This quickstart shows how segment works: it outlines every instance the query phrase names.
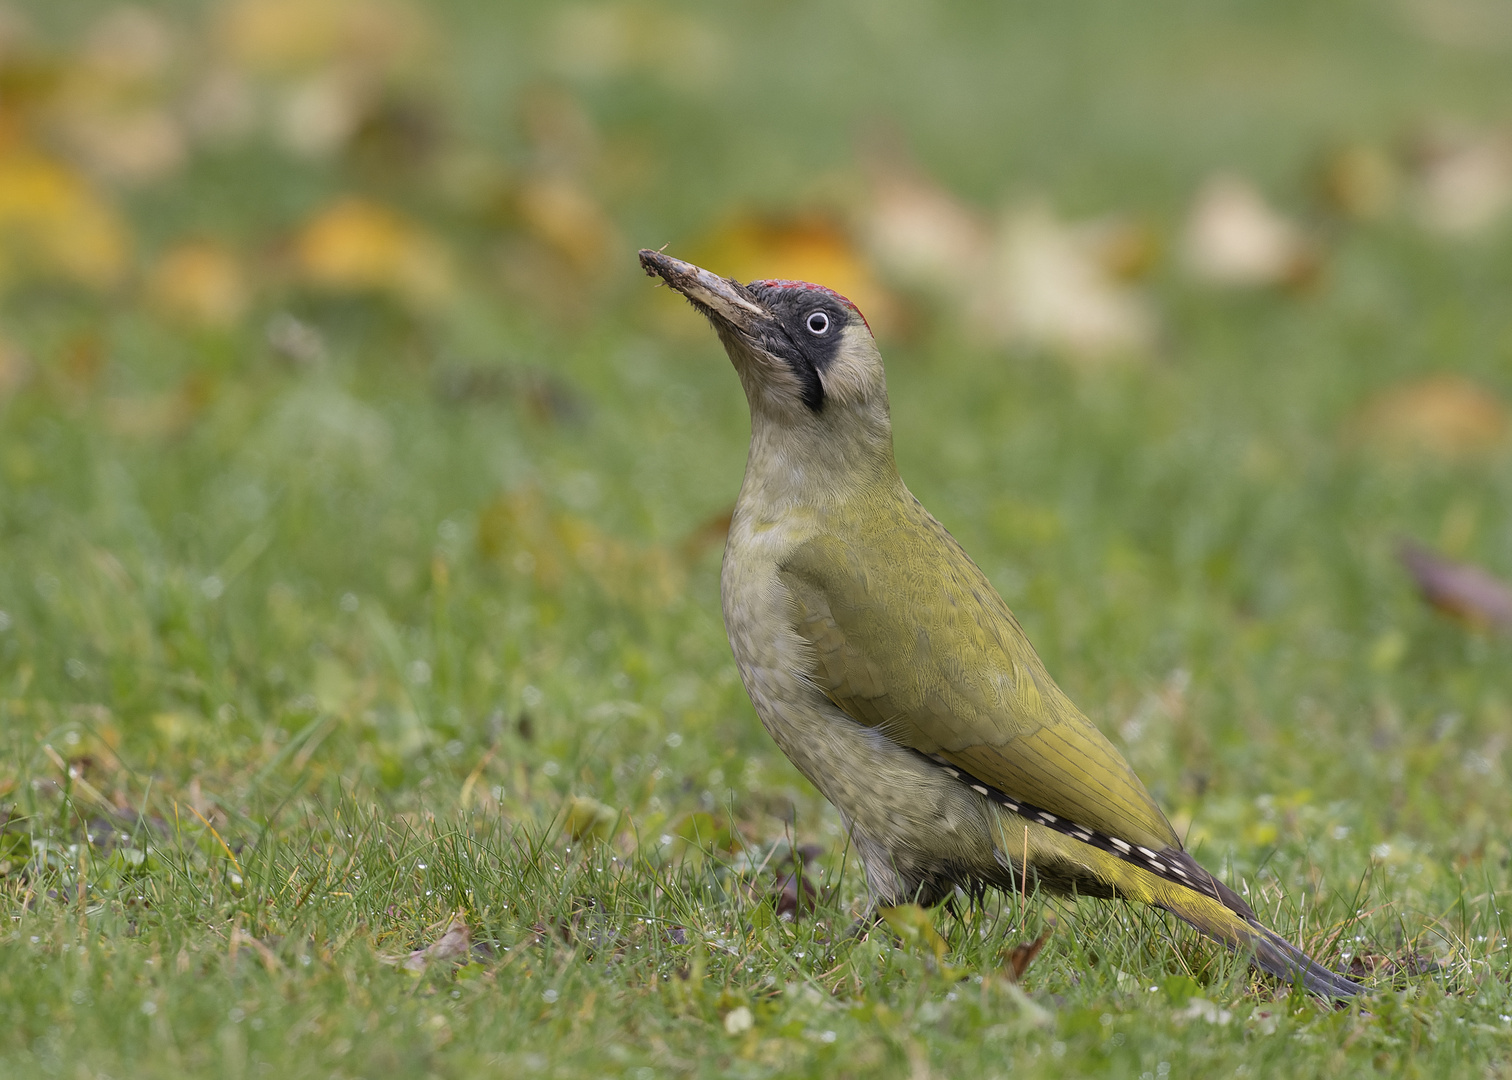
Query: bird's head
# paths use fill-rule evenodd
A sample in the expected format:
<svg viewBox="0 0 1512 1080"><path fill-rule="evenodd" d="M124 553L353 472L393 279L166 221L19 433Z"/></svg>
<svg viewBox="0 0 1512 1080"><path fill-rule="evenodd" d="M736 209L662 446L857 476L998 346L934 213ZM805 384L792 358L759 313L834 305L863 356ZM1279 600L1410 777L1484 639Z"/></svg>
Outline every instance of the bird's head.
<svg viewBox="0 0 1512 1080"><path fill-rule="evenodd" d="M881 357L866 319L853 302L829 288L805 282L778 280L755 281L744 285L656 251L641 250L638 258L648 274L659 277L687 298L713 324L746 391L756 436L824 446L829 452L891 459L891 435L885 379Z"/></svg>

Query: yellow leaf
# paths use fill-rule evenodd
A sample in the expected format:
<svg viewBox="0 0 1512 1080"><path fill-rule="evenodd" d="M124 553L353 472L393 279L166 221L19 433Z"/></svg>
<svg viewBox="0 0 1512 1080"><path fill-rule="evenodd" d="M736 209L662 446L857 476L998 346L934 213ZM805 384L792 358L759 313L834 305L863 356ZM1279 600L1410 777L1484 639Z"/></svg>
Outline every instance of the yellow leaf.
<svg viewBox="0 0 1512 1080"><path fill-rule="evenodd" d="M233 325L242 317L249 302L248 286L240 264L231 253L218 245L204 241L188 241L169 249L158 261L148 278L148 294L155 307L169 317L195 325L221 328Z"/></svg>
<svg viewBox="0 0 1512 1080"><path fill-rule="evenodd" d="M106 288L117 283L126 268L129 240L125 225L110 206L75 172L55 160L23 147L0 156L0 279L34 275L58 277L96 288Z"/></svg>
<svg viewBox="0 0 1512 1080"><path fill-rule="evenodd" d="M298 234L294 247L295 266L300 276L311 285L337 292L386 292L418 307L434 307L451 297L455 283L450 253L440 240L393 209L374 201L354 196L342 198L316 215Z"/></svg>
<svg viewBox="0 0 1512 1080"><path fill-rule="evenodd" d="M531 231L562 254L580 271L604 270L616 243L615 231L607 215L594 200L574 184L561 179L532 181L522 186L517 197L520 216Z"/></svg>
<svg viewBox="0 0 1512 1080"><path fill-rule="evenodd" d="M811 282L828 287L854 301L875 329L893 317L892 303L847 233L835 222L820 214L733 218L696 247L695 260L723 275L746 281L758 279L787 279Z"/></svg>

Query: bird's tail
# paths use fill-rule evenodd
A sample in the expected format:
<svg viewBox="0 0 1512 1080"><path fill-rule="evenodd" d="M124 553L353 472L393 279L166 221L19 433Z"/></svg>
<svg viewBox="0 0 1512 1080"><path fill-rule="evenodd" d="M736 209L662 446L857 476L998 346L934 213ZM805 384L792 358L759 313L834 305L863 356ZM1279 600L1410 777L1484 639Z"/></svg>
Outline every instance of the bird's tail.
<svg viewBox="0 0 1512 1080"><path fill-rule="evenodd" d="M1120 842L1081 829L1075 837L1036 823L1026 829L1030 864L1039 873L1089 895L1107 895L1160 907L1237 952L1248 952L1258 968L1288 983L1299 983L1311 992L1328 999L1345 999L1366 991L1363 985L1316 962L1298 947L1263 925L1247 902L1199 865L1187 852L1174 845L1158 850Z"/></svg>
<svg viewBox="0 0 1512 1080"><path fill-rule="evenodd" d="M1186 852L1174 852L1168 849L1162 856L1180 860L1193 876L1202 875L1202 890L1178 885L1179 891L1162 889L1153 902L1208 935L1239 951L1250 950L1254 965L1287 983L1300 983L1311 992L1328 999L1345 999L1365 991L1359 983L1316 962L1301 949L1262 924L1248 904L1228 887L1206 872Z"/></svg>

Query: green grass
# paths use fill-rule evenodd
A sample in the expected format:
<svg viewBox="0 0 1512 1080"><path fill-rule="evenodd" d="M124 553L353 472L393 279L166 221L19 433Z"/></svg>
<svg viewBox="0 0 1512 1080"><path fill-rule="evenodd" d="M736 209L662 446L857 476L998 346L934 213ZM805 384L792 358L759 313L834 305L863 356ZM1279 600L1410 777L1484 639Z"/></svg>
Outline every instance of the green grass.
<svg viewBox="0 0 1512 1080"><path fill-rule="evenodd" d="M738 683L718 612L718 544L692 543L735 499L747 435L744 401L713 337L634 272L635 246L695 243L729 212L810 205L852 182L857 130L894 123L937 176L985 205L1039 189L1074 213L1135 212L1169 242L1190 193L1213 167L1242 167L1298 215L1313 215L1307 171L1326 144L1389 138L1424 115L1506 116L1505 45L1465 51L1427 42L1395 8L1261 4L921 9L911 5L670 7L714 37L720 62L680 83L655 56L603 77L553 74L543 49L553 10L438 7L435 51L412 91L436 109L447 148L494 153L512 178L534 167L523 103L546 91L568 94L596 128L586 184L618 224L617 266L579 277L546 260L557 305L501 273L521 226L450 198L444 174L375 171L360 160L299 161L264 138L195 153L180 174L110 195L134 228L137 265L185 234L224 237L260 269L251 311L231 328L189 331L156 313L133 277L112 293L17 278L0 301L0 329L29 372L0 399L0 1075L87 1077L670 1076L1501 1076L1512 1066L1512 988L1505 909L1512 886L1512 643L1448 622L1421 605L1392 555L1397 537L1415 536L1512 577L1512 459L1505 450L1460 463L1382 457L1344 437L1363 400L1401 379L1447 370L1512 396L1512 264L1504 231L1461 245L1427 237L1404 216L1331 231L1328 273L1311 292L1228 295L1192 287L1165 258L1149 284L1166 324L1160 355L1147 364L1080 374L1051 357L991 350L925 304L911 334L884 339L903 475L1003 591L1058 680L1121 747L1205 863L1245 889L1269 923L1334 965L1386 959L1368 1003L1342 1011L1282 990L1170 918L1111 904L1003 897L934 914L946 952L845 933L866 897L836 816L767 740ZM461 268L456 296L440 310L305 290L277 268L289 233L334 194L348 190L402 205L453 246ZM813 844L817 906L785 921L774 904L795 844ZM438 940L457 911L471 928L470 962L407 971L403 959ZM33 11L43 53L65 63L90 5ZM288 312L320 336L323 359L292 361L268 343L269 321ZM570 840L562 826L572 797L605 803L604 839ZM1018 986L1003 976L1010 951L1054 927ZM182 422L131 421L179 398L193 403ZM201 9L163 8L191 36Z"/></svg>

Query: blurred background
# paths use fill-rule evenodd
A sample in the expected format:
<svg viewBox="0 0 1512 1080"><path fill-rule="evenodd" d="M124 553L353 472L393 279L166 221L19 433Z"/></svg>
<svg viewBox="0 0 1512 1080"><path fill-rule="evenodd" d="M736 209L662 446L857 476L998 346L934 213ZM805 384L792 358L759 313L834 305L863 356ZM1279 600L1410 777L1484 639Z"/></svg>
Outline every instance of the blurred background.
<svg viewBox="0 0 1512 1080"><path fill-rule="evenodd" d="M1411 867L1424 845L1476 853L1501 843L1512 716L1505 579L1512 571L1512 247L1512 10L1496 0L1124 4L529 2L269 0L118 5L82 1L0 7L0 740L0 801L34 809L73 776L116 808L179 797L220 825L343 784L369 798L547 818L572 804L579 834L634 818L641 838L837 831L837 823L764 737L738 685L718 614L718 553L742 469L748 421L737 384L704 321L637 273L635 249L657 246L731 276L811 278L849 294L869 316L889 364L900 463L911 486L984 565L1069 691L1118 742L1183 828L1249 849L1292 836ZM1401 539L1425 545L1403 566Z"/></svg>

